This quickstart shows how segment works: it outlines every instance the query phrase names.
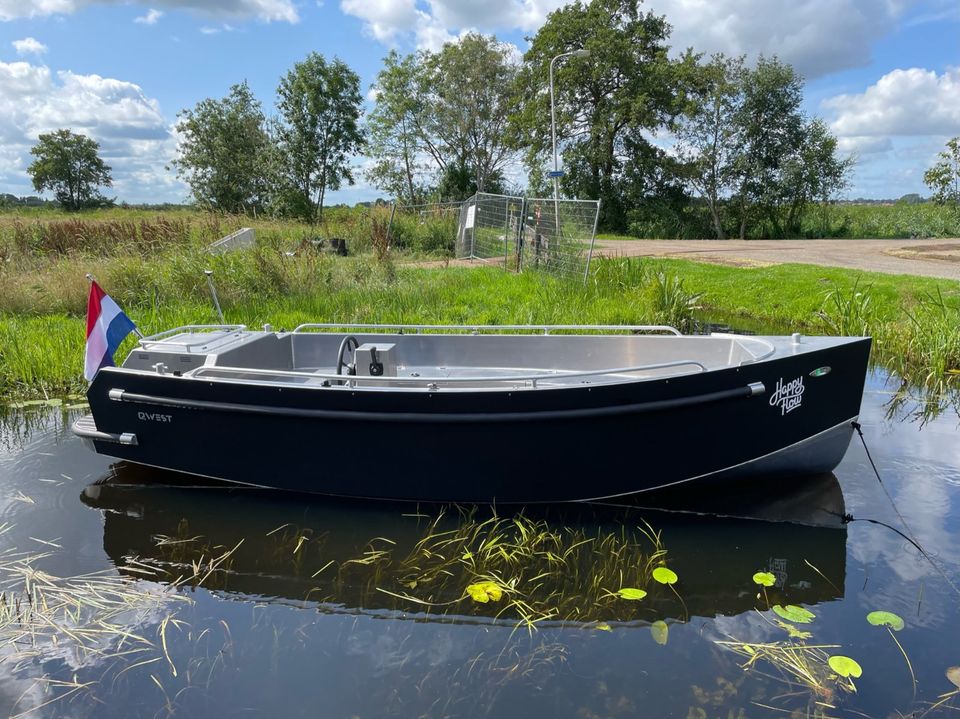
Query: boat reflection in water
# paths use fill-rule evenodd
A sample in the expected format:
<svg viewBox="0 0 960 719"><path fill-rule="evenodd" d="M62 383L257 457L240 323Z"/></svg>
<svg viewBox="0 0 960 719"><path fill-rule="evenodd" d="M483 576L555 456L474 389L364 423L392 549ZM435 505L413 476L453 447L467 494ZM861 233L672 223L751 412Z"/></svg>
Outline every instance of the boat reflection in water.
<svg viewBox="0 0 960 719"><path fill-rule="evenodd" d="M119 462L108 476L84 489L82 502L104 513L104 549L120 572L141 578L152 573L158 581L197 583L227 599L306 604L320 612L367 614L424 621L513 623L533 619L539 626L601 623L624 624L741 614L768 603L814 604L843 597L846 549L843 496L834 475L822 475L776 491L756 485L726 485L716 492L643 495L643 505L553 505L497 514L491 509L343 501L229 486L195 487L196 479ZM652 567L666 564L680 579L672 588L651 581ZM774 573L777 583L760 599L752 575L760 570ZM624 586L647 591L644 601L626 601L615 593Z"/></svg>

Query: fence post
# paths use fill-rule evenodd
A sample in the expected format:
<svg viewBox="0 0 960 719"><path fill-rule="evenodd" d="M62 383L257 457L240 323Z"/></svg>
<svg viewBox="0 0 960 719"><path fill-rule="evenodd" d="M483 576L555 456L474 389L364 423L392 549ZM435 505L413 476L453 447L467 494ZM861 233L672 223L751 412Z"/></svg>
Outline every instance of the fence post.
<svg viewBox="0 0 960 719"><path fill-rule="evenodd" d="M597 202L595 218L591 240L587 258L583 281L585 285L589 276L589 270L592 259L598 222L601 203L601 199L598 199Z"/></svg>
<svg viewBox="0 0 960 719"><path fill-rule="evenodd" d="M390 249L392 244L391 240L392 236L392 227L397 204L396 199L392 204L391 212L388 224L387 233L386 243L387 249Z"/></svg>
<svg viewBox="0 0 960 719"><path fill-rule="evenodd" d="M517 233L516 254L517 258L516 267L516 272L520 274L522 267L522 262L524 239L526 221L527 201L525 196L521 200L519 221Z"/></svg>

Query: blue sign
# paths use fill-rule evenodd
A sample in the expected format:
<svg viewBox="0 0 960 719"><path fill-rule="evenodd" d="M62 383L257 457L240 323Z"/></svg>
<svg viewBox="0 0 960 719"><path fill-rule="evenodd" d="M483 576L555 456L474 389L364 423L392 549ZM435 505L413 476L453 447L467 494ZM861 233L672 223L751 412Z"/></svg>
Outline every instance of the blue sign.
<svg viewBox="0 0 960 719"><path fill-rule="evenodd" d="M548 177L553 178L557 178L562 177L565 175L565 171L561 170L555 170L557 171L552 171L548 172Z"/></svg>

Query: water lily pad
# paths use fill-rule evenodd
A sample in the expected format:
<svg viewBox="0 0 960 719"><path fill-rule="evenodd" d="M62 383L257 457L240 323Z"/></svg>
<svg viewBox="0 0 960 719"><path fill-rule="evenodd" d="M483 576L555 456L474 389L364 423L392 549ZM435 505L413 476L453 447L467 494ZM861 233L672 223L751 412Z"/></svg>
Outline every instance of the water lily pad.
<svg viewBox="0 0 960 719"><path fill-rule="evenodd" d="M630 600L642 600L648 593L644 590L635 588L625 587L618 590L617 594L623 599Z"/></svg>
<svg viewBox="0 0 960 719"><path fill-rule="evenodd" d="M960 666L951 666L946 671L946 676L949 681L953 684L960 690Z"/></svg>
<svg viewBox="0 0 960 719"><path fill-rule="evenodd" d="M775 585L776 581L776 576L769 572L758 572L753 575L753 581L758 585L766 587L771 587Z"/></svg>
<svg viewBox="0 0 960 719"><path fill-rule="evenodd" d="M903 629L905 625L904 620L898 615L894 613L885 611L872 611L866 617L868 622L875 626L885 626L889 627L895 631L899 631Z"/></svg>
<svg viewBox="0 0 960 719"><path fill-rule="evenodd" d="M657 620L651 624L650 629L652 635L655 642L660 645L666 645L668 640L669 628L666 622L662 620Z"/></svg>
<svg viewBox="0 0 960 719"><path fill-rule="evenodd" d="M465 590L471 598L480 603L486 603L490 601L499 601L502 596L502 590L500 586L494 582L487 581L468 585Z"/></svg>
<svg viewBox="0 0 960 719"><path fill-rule="evenodd" d="M784 606L778 605L774 605L772 609L780 617L788 621L796 623L809 623L815 618L815 614L804 608L794 605L788 605Z"/></svg>
<svg viewBox="0 0 960 719"><path fill-rule="evenodd" d="M662 584L671 585L677 582L678 578L677 574L668 568L662 566L654 569L652 575L654 580Z"/></svg>
<svg viewBox="0 0 960 719"><path fill-rule="evenodd" d="M849 657L841 655L834 655L829 657L828 662L831 669L838 675L845 678L850 677L859 678L862 674L862 668L856 661Z"/></svg>

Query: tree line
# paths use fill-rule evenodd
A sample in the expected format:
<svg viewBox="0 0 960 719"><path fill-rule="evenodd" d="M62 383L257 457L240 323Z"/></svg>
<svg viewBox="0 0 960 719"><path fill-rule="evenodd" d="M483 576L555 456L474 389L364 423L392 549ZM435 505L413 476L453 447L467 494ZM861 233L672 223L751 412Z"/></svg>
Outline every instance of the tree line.
<svg viewBox="0 0 960 719"><path fill-rule="evenodd" d="M807 117L802 108L804 81L793 68L774 57L761 57L749 67L742 57L670 52L670 26L662 16L640 10L639 0L579 0L551 13L521 58L494 37L471 33L435 52L388 53L372 87L373 107L365 119L359 76L343 62L312 53L280 79L274 113L268 116L245 81L233 86L224 98L204 100L178 114L179 151L172 165L200 206L231 213L265 213L319 222L328 193L355 182L357 157L369 157L361 170L367 181L406 204L464 199L475 192L521 191L510 178L525 175L528 194L552 195L548 173L553 167L550 74L553 65L556 142L565 172L558 182L563 195L601 200L601 226L606 230L681 236L786 236L799 234L808 213L830 202L848 183L853 160L839 155L836 139L822 119ZM924 177L938 201L957 202L960 168L955 147ZM56 194L74 205L90 200L72 186ZM109 185L109 170L88 165L89 174ZM37 190L54 188L41 174L33 174Z"/></svg>

